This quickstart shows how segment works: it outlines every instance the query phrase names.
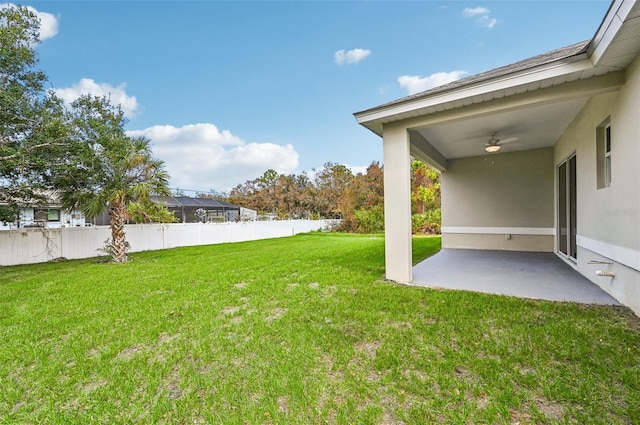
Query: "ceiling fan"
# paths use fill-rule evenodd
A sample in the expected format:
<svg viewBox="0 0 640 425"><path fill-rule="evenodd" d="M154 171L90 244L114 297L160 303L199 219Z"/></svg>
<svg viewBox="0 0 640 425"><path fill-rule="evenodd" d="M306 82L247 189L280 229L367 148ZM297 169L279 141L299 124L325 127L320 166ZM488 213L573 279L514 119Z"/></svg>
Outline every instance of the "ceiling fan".
<svg viewBox="0 0 640 425"><path fill-rule="evenodd" d="M519 139L517 137L513 137L502 139L497 136L497 132L493 132L490 136L489 140L485 146L485 151L489 153L493 153L497 152L501 149L501 145L513 142Z"/></svg>

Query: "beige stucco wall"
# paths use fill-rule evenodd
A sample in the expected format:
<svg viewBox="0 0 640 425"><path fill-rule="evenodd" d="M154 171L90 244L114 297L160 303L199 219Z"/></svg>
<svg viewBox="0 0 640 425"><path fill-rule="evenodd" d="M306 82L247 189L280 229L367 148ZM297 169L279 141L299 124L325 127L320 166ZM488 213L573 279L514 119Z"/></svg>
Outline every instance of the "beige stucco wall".
<svg viewBox="0 0 640 425"><path fill-rule="evenodd" d="M385 278L398 282L407 283L412 282L411 210L411 191L410 176L411 170L409 133L403 125L389 125L384 128L383 144L384 162L385 171L384 176L385 245Z"/></svg>
<svg viewBox="0 0 640 425"><path fill-rule="evenodd" d="M460 234L454 233L442 233L442 245L446 248L491 250L514 251L545 252L552 252L554 237L551 235L532 235L512 234L504 233L479 234L469 233Z"/></svg>
<svg viewBox="0 0 640 425"><path fill-rule="evenodd" d="M578 177L577 188L577 207L578 257L575 267L583 274L640 314L640 59L636 59L626 72L626 83L619 92L592 97L555 146L554 163L558 164L574 152L576 153ZM609 117L612 136L612 182L610 187L597 189L596 148L596 127ZM597 269L617 273L615 278L596 276ZM611 261L612 266L588 264L590 261Z"/></svg>
<svg viewBox="0 0 640 425"><path fill-rule="evenodd" d="M469 248L538 251L553 251L554 205L554 156L552 148L532 150L498 154L488 154L483 156L450 160L448 169L441 176L443 231L443 246L447 248Z"/></svg>
<svg viewBox="0 0 640 425"><path fill-rule="evenodd" d="M638 123L640 119L640 105L629 106L637 116L633 119L627 116L629 112L620 108L623 92L597 96L591 99L556 145L555 164L559 163L572 153L576 153L578 177L577 187L578 205L578 234L594 239L635 249L640 249L640 234L629 230L638 229L639 212L638 207L640 189L639 184L640 175L638 163L640 159ZM611 117L612 145L612 187L598 189L596 167L596 127L609 116ZM628 126L633 121L636 128Z"/></svg>

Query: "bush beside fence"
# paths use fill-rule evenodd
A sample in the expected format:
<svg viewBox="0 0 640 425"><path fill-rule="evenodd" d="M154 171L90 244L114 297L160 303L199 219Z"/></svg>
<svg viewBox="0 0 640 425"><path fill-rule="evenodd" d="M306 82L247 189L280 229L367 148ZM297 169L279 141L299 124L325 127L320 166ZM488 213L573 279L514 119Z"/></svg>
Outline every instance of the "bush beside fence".
<svg viewBox="0 0 640 425"><path fill-rule="evenodd" d="M285 221L260 221L232 223L213 223L143 224L127 225L125 229L127 241L130 245L130 252L135 252L164 249L187 246L215 244L292 236L296 234L325 229L333 224L331 220L287 220ZM0 266L47 262L58 258L73 259L89 258L98 256L105 243L111 236L110 228L106 226L92 226L90 227L74 227L54 229L25 228L0 231Z"/></svg>

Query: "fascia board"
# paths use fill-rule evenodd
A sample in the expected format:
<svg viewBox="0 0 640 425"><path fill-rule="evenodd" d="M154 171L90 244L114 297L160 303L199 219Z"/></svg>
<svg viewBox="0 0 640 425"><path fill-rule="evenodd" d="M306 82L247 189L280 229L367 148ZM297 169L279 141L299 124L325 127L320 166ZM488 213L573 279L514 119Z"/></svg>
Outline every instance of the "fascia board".
<svg viewBox="0 0 640 425"><path fill-rule="evenodd" d="M481 82L449 92L440 93L431 97L420 99L413 99L405 103L393 105L377 110L356 114L355 118L360 125L368 122L388 118L405 113L438 105L446 104L472 97L499 91L514 87L578 72L584 71L593 67L592 63L584 53L579 60L569 63L558 63L519 72L519 73L500 77L496 80L492 80Z"/></svg>
<svg viewBox="0 0 640 425"><path fill-rule="evenodd" d="M614 38L619 31L637 0L615 0L611 6L601 25L595 35L589 48L588 53L594 66L598 64L603 55L606 51Z"/></svg>

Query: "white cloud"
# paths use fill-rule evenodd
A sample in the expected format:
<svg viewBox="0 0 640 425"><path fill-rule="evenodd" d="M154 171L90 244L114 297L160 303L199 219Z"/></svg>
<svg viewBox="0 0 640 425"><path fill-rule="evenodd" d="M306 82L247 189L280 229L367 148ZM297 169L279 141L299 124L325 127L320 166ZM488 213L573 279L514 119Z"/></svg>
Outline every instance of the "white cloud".
<svg viewBox="0 0 640 425"><path fill-rule="evenodd" d="M165 162L165 166L171 177L170 185L175 188L203 190L229 190L237 185L260 176L268 169L273 169L280 173L288 174L294 172L299 164L299 155L291 144L281 145L270 143L247 143L227 130L221 131L212 123L200 123L176 127L168 125L150 127L146 129L126 132L131 136L145 136L151 139L154 155Z"/></svg>
<svg viewBox="0 0 640 425"><path fill-rule="evenodd" d="M463 11L463 15L467 17L470 17L478 15L488 15L490 12L490 10L484 7L477 7L475 8L465 8Z"/></svg>
<svg viewBox="0 0 640 425"><path fill-rule="evenodd" d="M459 70L457 71L436 73L426 77L412 76L402 76L397 79L400 86L407 90L409 94L413 94L417 93L452 82L461 78L467 74L467 72Z"/></svg>
<svg viewBox="0 0 640 425"><path fill-rule="evenodd" d="M491 28L489 29L494 28L494 26L498 23L497 19L493 18L489 18L488 16L482 16L481 18L477 20L478 24L484 27Z"/></svg>
<svg viewBox="0 0 640 425"><path fill-rule="evenodd" d="M348 168L349 168L354 175L361 174L366 174L367 172L368 166L355 166L347 164L344 165Z"/></svg>
<svg viewBox="0 0 640 425"><path fill-rule="evenodd" d="M334 55L335 63L339 65L357 63L368 57L372 52L368 49L363 49L357 48L348 51L342 50L336 51Z"/></svg>
<svg viewBox="0 0 640 425"><path fill-rule="evenodd" d="M40 35L39 33L40 40L43 40L54 37L58 32L58 19L55 15L45 12L41 12L30 6L26 6L28 10L36 14L40 22ZM17 7L11 3L0 3L0 10L8 7Z"/></svg>
<svg viewBox="0 0 640 425"><path fill-rule="evenodd" d="M40 39L43 40L54 37L58 32L58 19L56 16L46 12L40 12L36 12L41 24L40 31Z"/></svg>
<svg viewBox="0 0 640 425"><path fill-rule="evenodd" d="M62 99L69 104L77 99L82 95L89 94L96 96L104 96L108 97L113 105L120 105L126 117L131 118L135 116L138 106L136 97L127 95L126 90L126 84L123 83L116 87L112 86L107 83L96 83L93 79L83 78L76 84L67 88L54 89L55 93Z"/></svg>
<svg viewBox="0 0 640 425"><path fill-rule="evenodd" d="M491 29L495 27L499 20L490 17L490 10L484 7L477 7L475 8L465 8L462 13L464 17L476 17L475 22L479 25L483 27Z"/></svg>

